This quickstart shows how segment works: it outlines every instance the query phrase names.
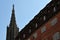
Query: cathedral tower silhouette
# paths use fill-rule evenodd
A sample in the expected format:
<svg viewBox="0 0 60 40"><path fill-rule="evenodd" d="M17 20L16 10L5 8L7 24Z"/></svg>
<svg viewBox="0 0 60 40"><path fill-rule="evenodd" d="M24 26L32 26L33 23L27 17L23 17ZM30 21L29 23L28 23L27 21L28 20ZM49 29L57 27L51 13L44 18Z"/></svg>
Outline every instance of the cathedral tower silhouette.
<svg viewBox="0 0 60 40"><path fill-rule="evenodd" d="M15 38L17 35L19 31L19 28L17 26L15 16L14 3L13 6L11 18L9 26L7 26L7 35L6 33L7 37L6 35L6 40L15 40Z"/></svg>

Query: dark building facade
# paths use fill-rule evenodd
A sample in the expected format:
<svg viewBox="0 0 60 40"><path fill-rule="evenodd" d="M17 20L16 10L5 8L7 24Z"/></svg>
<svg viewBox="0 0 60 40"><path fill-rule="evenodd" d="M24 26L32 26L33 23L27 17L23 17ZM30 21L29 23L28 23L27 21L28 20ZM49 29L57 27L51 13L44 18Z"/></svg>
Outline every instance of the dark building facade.
<svg viewBox="0 0 60 40"><path fill-rule="evenodd" d="M24 27L19 33L19 28L17 26L15 18L15 14L14 5L13 6L11 20L9 26L7 28L7 35L6 40L60 40L60 0L51 0L51 2L49 2L37 15Z"/></svg>
<svg viewBox="0 0 60 40"><path fill-rule="evenodd" d="M15 18L15 14L14 5L13 6L12 13L10 23L8 27L7 25L7 29L6 40L15 40L15 37L18 35L19 29L17 26Z"/></svg>
<svg viewBox="0 0 60 40"><path fill-rule="evenodd" d="M18 34L15 39L16 40L60 40L60 0L50 0L52 1L48 3L36 16L23 28Z"/></svg>

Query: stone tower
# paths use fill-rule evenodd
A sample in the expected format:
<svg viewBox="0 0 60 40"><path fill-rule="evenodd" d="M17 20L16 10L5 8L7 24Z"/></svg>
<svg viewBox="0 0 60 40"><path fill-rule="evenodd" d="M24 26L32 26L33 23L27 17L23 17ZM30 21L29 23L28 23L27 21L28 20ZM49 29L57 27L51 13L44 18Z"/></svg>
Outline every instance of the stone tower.
<svg viewBox="0 0 60 40"><path fill-rule="evenodd" d="M6 40L15 40L15 38L17 35L19 31L19 27L18 29L15 18L15 14L14 5L13 6L12 13L10 23L8 27L7 25L7 29Z"/></svg>

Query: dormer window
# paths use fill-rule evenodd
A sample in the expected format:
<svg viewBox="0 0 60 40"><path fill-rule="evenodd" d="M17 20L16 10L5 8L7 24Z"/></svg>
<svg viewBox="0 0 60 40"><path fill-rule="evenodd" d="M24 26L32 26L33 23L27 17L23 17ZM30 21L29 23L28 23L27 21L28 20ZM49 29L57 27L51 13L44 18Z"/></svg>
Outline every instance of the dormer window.
<svg viewBox="0 0 60 40"><path fill-rule="evenodd" d="M31 33L31 29L29 29L29 33Z"/></svg>
<svg viewBox="0 0 60 40"><path fill-rule="evenodd" d="M56 8L54 7L53 11L54 9L54 12L56 12Z"/></svg>
<svg viewBox="0 0 60 40"><path fill-rule="evenodd" d="M43 18L44 22L46 20L46 16L44 16Z"/></svg>
<svg viewBox="0 0 60 40"><path fill-rule="evenodd" d="M25 34L23 34L23 38L25 38Z"/></svg>
<svg viewBox="0 0 60 40"><path fill-rule="evenodd" d="M38 25L37 24L36 22L36 29Z"/></svg>

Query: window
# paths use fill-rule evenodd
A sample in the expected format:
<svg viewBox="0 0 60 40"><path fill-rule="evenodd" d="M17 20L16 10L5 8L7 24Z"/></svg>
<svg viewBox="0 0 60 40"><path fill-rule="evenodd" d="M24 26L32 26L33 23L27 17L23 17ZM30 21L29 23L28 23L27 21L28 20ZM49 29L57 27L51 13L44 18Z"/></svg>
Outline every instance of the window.
<svg viewBox="0 0 60 40"><path fill-rule="evenodd" d="M37 27L37 22L36 24L36 29Z"/></svg>
<svg viewBox="0 0 60 40"><path fill-rule="evenodd" d="M56 24L57 22L57 18L54 18L51 22L51 24L52 26Z"/></svg>
<svg viewBox="0 0 60 40"><path fill-rule="evenodd" d="M48 10L48 13L50 13L50 10Z"/></svg>
<svg viewBox="0 0 60 40"><path fill-rule="evenodd" d="M56 32L53 36L53 40L57 40L60 39L60 33L58 32Z"/></svg>
<svg viewBox="0 0 60 40"><path fill-rule="evenodd" d="M44 21L46 20L46 16L43 17Z"/></svg>
<svg viewBox="0 0 60 40"><path fill-rule="evenodd" d="M34 33L33 35L33 39L36 39L37 37L37 33Z"/></svg>
<svg viewBox="0 0 60 40"><path fill-rule="evenodd" d="M25 38L25 34L23 34L23 38Z"/></svg>
<svg viewBox="0 0 60 40"><path fill-rule="evenodd" d="M20 40L20 38L18 39Z"/></svg>
<svg viewBox="0 0 60 40"><path fill-rule="evenodd" d="M53 6L54 6L54 4L50 5Z"/></svg>
<svg viewBox="0 0 60 40"><path fill-rule="evenodd" d="M60 4L60 2L59 0L57 4Z"/></svg>
<svg viewBox="0 0 60 40"><path fill-rule="evenodd" d="M54 10L55 13L56 10L55 6L53 10Z"/></svg>
<svg viewBox="0 0 60 40"><path fill-rule="evenodd" d="M30 40L29 38L28 40Z"/></svg>
<svg viewBox="0 0 60 40"><path fill-rule="evenodd" d="M41 33L45 32L46 30L46 26L45 26L41 28Z"/></svg>
<svg viewBox="0 0 60 40"><path fill-rule="evenodd" d="M29 33L31 33L31 29L29 29Z"/></svg>

